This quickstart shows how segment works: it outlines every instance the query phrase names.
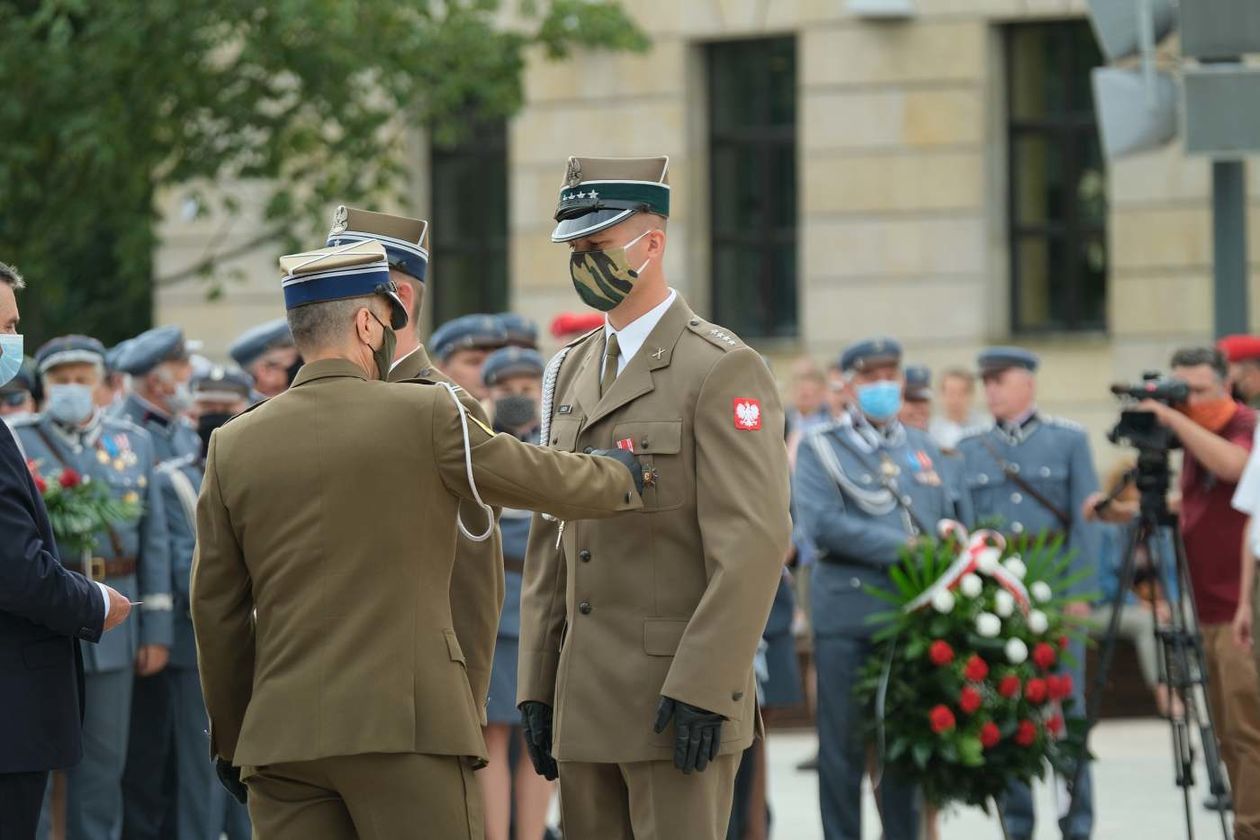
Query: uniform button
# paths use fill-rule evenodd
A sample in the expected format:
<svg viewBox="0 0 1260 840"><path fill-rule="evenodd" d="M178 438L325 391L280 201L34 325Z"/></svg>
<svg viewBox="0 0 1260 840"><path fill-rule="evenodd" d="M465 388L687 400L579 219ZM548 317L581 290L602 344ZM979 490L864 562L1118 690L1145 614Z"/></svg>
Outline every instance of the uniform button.
<svg viewBox="0 0 1260 840"><path fill-rule="evenodd" d="M591 559L591 551L583 549L579 553L578 557L581 562L589 562Z"/></svg>
<svg viewBox="0 0 1260 840"><path fill-rule="evenodd" d="M1012 532L1016 534L1022 534L1024 530L1023 524L1019 522L1013 522L1011 528Z"/></svg>
<svg viewBox="0 0 1260 840"><path fill-rule="evenodd" d="M978 479L981 484L987 484L989 480L989 476L986 474L981 474Z"/></svg>
<svg viewBox="0 0 1260 840"><path fill-rule="evenodd" d="M733 701L740 701L745 694L741 691L736 691L732 693L731 697Z"/></svg>
<svg viewBox="0 0 1260 840"><path fill-rule="evenodd" d="M584 448L584 453L586 454L590 454L594 452L594 447L588 446Z"/></svg>
<svg viewBox="0 0 1260 840"><path fill-rule="evenodd" d="M1010 465L1010 471L1015 474L1018 474L1020 471L1020 466L1017 462Z"/></svg>
<svg viewBox="0 0 1260 840"><path fill-rule="evenodd" d="M1017 504L1022 503L1023 496L1017 492L1012 494L1011 499L1012 503Z"/></svg>
<svg viewBox="0 0 1260 840"><path fill-rule="evenodd" d="M870 484L872 480L872 476L868 474L863 474L861 477L861 481L866 484Z"/></svg>
<svg viewBox="0 0 1260 840"><path fill-rule="evenodd" d="M850 585L854 588L859 588L861 585L861 581L859 577L854 577L850 579Z"/></svg>
<svg viewBox="0 0 1260 840"><path fill-rule="evenodd" d="M580 613L584 615L589 615L592 610L592 607L590 603L586 601L580 603L578 608Z"/></svg>
<svg viewBox="0 0 1260 840"><path fill-rule="evenodd" d="M698 319L692 319L689 323L690 326L698 326L700 322Z"/></svg>
<svg viewBox="0 0 1260 840"><path fill-rule="evenodd" d="M641 439L640 444L646 450L649 446L649 438L645 436Z"/></svg>
<svg viewBox="0 0 1260 840"><path fill-rule="evenodd" d="M1043 466L1040 470L1040 475L1043 477L1049 477L1051 474L1051 469L1047 466Z"/></svg>
<svg viewBox="0 0 1260 840"><path fill-rule="evenodd" d="M553 445L553 446L558 444L558 437L553 437L551 441L551 445Z"/></svg>

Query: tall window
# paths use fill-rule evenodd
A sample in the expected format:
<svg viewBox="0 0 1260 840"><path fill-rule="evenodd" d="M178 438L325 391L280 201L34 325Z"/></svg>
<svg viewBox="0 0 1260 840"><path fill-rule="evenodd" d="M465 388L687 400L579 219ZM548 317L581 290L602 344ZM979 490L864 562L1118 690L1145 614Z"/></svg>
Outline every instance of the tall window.
<svg viewBox="0 0 1260 840"><path fill-rule="evenodd" d="M791 337L797 333L796 48L792 37L715 43L708 46L710 173L710 213L712 233L712 307L714 320L748 337Z"/></svg>
<svg viewBox="0 0 1260 840"><path fill-rule="evenodd" d="M1106 180L1092 97L1090 70L1103 62L1087 21L1067 21L1013 25L1006 31L1009 130L1008 136L1012 330L1016 332L1104 329L1106 324L1107 249L1106 244Z"/></svg>
<svg viewBox="0 0 1260 840"><path fill-rule="evenodd" d="M508 211L507 132L505 122L501 121L471 131L464 142L452 147L431 148L432 222L432 282L427 290L426 306L431 308L434 326L461 315L479 312L494 313L506 310L508 298Z"/></svg>

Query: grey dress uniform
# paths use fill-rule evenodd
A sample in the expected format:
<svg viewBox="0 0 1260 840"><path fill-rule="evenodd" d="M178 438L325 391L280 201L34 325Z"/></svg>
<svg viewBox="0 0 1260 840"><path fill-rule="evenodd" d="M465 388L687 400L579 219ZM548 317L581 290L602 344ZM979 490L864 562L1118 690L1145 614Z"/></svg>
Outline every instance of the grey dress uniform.
<svg viewBox="0 0 1260 840"><path fill-rule="evenodd" d="M855 412L811 432L798 450L794 496L803 527L820 551L810 586L817 676L820 803L825 840L859 840L861 836L861 785L866 766L865 710L853 700L853 686L873 650L869 617L887 606L865 589L892 589L888 570L900 562L902 549L922 530L934 529L940 520L965 518L971 511L964 490L949 483L939 450L926 434L892 420L880 431ZM917 789L886 769L881 787L884 836L890 840L913 840L918 837L920 816Z"/></svg>
<svg viewBox="0 0 1260 840"><path fill-rule="evenodd" d="M126 760L136 652L140 645L169 645L172 640L170 574L164 519L159 496L153 491L154 454L151 439L144 431L123 420L107 417L99 412L85 429L67 429L43 414L17 422L14 429L30 463L47 480L55 480L65 466L94 481L103 482L116 496L141 502L144 512L139 520L100 533L87 571L94 580L105 582L133 601L142 601L138 621L129 621L101 638L100 644L84 647L85 684L84 755L82 763L68 771L67 840L116 840L121 836L123 815L122 778ZM49 821L47 802L41 829L46 832ZM62 557L64 562L77 568L78 558Z"/></svg>
<svg viewBox="0 0 1260 840"><path fill-rule="evenodd" d="M1010 537L1034 539L1044 531L1065 536L1065 550L1075 552L1071 571L1085 571L1086 579L1074 587L1077 595L1096 591L1101 533L1096 525L1083 521L1081 510L1085 501L1099 486L1084 429L1073 422L1034 414L1021 423L1008 426L993 425L968 432L960 441L957 449L964 462L964 478L975 505L975 518L970 524L995 524ZM1090 837L1093 821L1092 776L1088 763L1083 771L1069 815L1059 821L1064 838ZM1013 838L1030 837L1036 828L1032 793L1026 784L1012 784L1004 808ZM1070 648L1075 665L1071 666L1075 689L1073 712L1084 713L1084 643L1075 640ZM1044 497L1067 521L1015 481L1014 474Z"/></svg>

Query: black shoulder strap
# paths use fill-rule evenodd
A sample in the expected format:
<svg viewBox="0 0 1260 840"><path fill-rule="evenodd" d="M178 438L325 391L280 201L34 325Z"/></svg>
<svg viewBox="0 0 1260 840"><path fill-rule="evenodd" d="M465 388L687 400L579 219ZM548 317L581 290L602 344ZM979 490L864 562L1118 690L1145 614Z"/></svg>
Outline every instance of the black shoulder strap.
<svg viewBox="0 0 1260 840"><path fill-rule="evenodd" d="M1065 532L1071 530L1072 520L1067 513L1057 506L1019 474L1018 470L998 452L991 439L986 434L980 437L981 443L993 458L1008 480L1009 480L1049 511L1059 520Z"/></svg>

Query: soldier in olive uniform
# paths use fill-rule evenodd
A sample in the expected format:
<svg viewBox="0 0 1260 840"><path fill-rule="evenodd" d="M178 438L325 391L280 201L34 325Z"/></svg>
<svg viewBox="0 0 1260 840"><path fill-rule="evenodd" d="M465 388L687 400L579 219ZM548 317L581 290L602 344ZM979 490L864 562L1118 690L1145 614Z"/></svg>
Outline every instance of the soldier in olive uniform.
<svg viewBox="0 0 1260 840"><path fill-rule="evenodd" d="M251 831L245 806L228 798L215 777L214 765L207 755L207 718L197 669L195 640L189 607L189 584L196 537L196 503L204 472L204 455L200 453L167 461L157 469L154 480L166 517L175 599L173 643L169 668L173 700L177 814L172 831L179 840L217 840L224 831L230 840L248 840ZM212 431L249 406L253 393L252 378L240 371L215 367L207 374L193 378L192 384L198 421L198 435L204 446Z"/></svg>
<svg viewBox="0 0 1260 840"><path fill-rule="evenodd" d="M394 330L397 342L388 380L396 382L419 378L456 384L433 365L420 338L421 313L426 289L429 253L425 243L428 226L427 221L341 206L336 210L326 246L334 248L357 242L377 242L386 250L390 277L408 315L407 323ZM456 634L464 653L470 682L478 706L484 710L487 700L504 587L501 540L497 526L489 538L482 541L461 538L450 585L451 610ZM487 526L482 511L474 503L461 504L460 518L479 534ZM489 423L485 408L473 395L461 388L457 391L466 410L481 423ZM490 341L501 341L502 333L493 325ZM495 581L489 593L484 589L488 578Z"/></svg>
<svg viewBox="0 0 1260 840"><path fill-rule="evenodd" d="M390 277L385 249L377 242L362 242L282 258L284 299L295 341L306 363L289 390L231 420L211 435L198 511L198 544L192 572L191 604L213 753L223 784L248 805L259 840L429 836L447 839L481 837L480 800L471 769L486 758L478 709L453 624L447 584L456 560L458 502L541 508L563 518L603 517L640 508L635 458L616 450L604 458L557 453L491 432L468 414L451 389L428 380L388 384L396 334L409 317ZM494 577L486 574L483 597L495 598Z"/></svg>
<svg viewBox="0 0 1260 840"><path fill-rule="evenodd" d="M62 559L97 581L102 581L132 600L142 601L139 622L129 622L94 646L84 647L86 711L84 722L84 757L82 763L68 772L67 840L116 840L121 836L123 819L123 778L135 675L157 674L165 667L172 638L170 574L164 520L159 496L153 491L154 451L150 435L125 420L109 417L93 404L93 393L103 379L105 349L97 340L77 335L51 340L40 349L35 359L46 391L45 413L17 421L14 430L30 462L45 481L55 481L67 468L89 481L100 482L118 498L139 505L143 513L134 521L108 527L101 532L91 557ZM46 813L43 823L46 832L50 816Z"/></svg>
<svg viewBox="0 0 1260 840"><path fill-rule="evenodd" d="M544 443L564 452L616 445L644 459L644 510L602 522L552 522L535 517L525 567L518 697L536 770L560 778L563 834L572 840L623 838L719 838L725 836L739 757L761 729L752 664L789 547L788 478L783 411L775 382L760 355L722 327L701 320L667 283L663 267L669 210L668 161L664 158L637 159L570 158L551 239L570 245L570 274L583 302L607 313L606 325L570 343L549 365L544 388Z"/></svg>
<svg viewBox="0 0 1260 840"><path fill-rule="evenodd" d="M934 537L941 519L965 519L970 512L965 492L949 480L940 451L924 432L904 426L897 418L902 402L901 346L892 338L873 338L850 345L839 358L851 407L837 422L811 430L798 449L793 499L804 530L819 550L810 586L817 679L820 802L825 840L861 840L861 785L866 766L866 711L853 698L853 687L873 650L870 616L886 608L867 588L892 589L889 573L916 539ZM919 836L920 813L917 789L887 768L877 792L887 840L913 840Z"/></svg>
<svg viewBox="0 0 1260 840"><path fill-rule="evenodd" d="M979 365L989 409L995 420L991 425L969 431L958 443L965 479L975 505L974 523L996 524L1013 542L1029 541L1043 534L1064 538L1064 551L1074 552L1072 571L1084 573L1086 579L1075 587L1078 595L1097 591L1101 533L1095 524L1085 521L1083 511L1086 499L1099 488L1085 430L1075 423L1038 413L1035 401L1035 375L1039 358L1023 348L992 347L979 354ZM1093 824L1092 777L1088 763L1080 776L1068 813L1058 821L1064 839L1089 838ZM1012 836L1018 840L1032 837L1035 827L1033 799L1028 785L1012 784L1003 807ZM1084 714L1084 645L1078 641L1071 648L1075 692L1073 714ZM1068 607L1082 617L1088 614L1088 606L1082 602Z"/></svg>

